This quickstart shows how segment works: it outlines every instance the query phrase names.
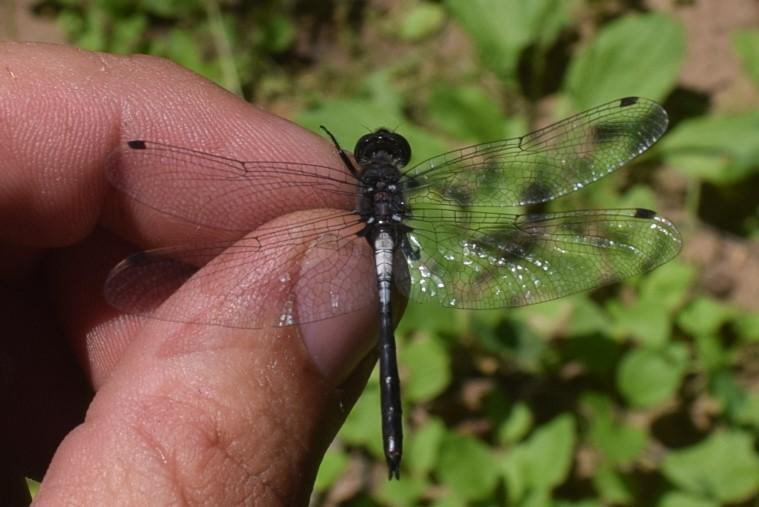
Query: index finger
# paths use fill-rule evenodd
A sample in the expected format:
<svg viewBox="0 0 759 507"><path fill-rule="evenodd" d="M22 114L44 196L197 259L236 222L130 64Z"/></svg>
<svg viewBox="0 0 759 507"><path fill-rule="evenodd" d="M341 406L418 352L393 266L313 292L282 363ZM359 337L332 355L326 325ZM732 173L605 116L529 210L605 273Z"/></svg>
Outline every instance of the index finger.
<svg viewBox="0 0 759 507"><path fill-rule="evenodd" d="M109 208L118 212L107 214L106 220L116 232L152 246L177 240L176 233L182 234L182 223L147 206L137 205L119 193L110 193L104 172L111 153L130 139L152 139L249 160L283 160L342 167L333 147L305 129L253 107L219 87L166 60L143 56L119 56L86 52L62 46L46 46L42 52L39 44L0 43L0 201L8 208L0 214L0 235L8 241L37 246L59 246L73 243L88 235ZM259 207L271 206L266 200L247 200L241 208L230 207L230 213L254 214ZM305 207L301 201L280 201L279 214ZM202 204L187 199L188 208ZM204 239L193 229L193 239Z"/></svg>

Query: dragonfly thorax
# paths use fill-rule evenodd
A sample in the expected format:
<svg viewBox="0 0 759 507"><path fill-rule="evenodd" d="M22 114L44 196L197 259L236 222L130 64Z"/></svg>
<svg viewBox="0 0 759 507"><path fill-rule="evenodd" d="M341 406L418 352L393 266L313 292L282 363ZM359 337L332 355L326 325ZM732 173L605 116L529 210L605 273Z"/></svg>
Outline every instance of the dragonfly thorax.
<svg viewBox="0 0 759 507"><path fill-rule="evenodd" d="M363 169L358 197L358 213L367 224L384 224L399 223L410 214L405 199L403 187L400 182L401 174L397 167L380 157L379 161L374 160L364 165Z"/></svg>

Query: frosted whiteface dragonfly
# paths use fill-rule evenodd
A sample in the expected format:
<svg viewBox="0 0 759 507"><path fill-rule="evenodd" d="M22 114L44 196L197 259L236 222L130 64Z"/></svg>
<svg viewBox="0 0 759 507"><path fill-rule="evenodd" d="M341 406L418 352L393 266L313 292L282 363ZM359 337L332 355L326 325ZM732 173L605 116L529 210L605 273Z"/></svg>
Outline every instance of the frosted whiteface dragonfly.
<svg viewBox="0 0 759 507"><path fill-rule="evenodd" d="M352 161L329 132L344 165L340 166L265 160L247 161L150 140L130 140L119 149L107 167L109 181L137 201L198 227L218 232L218 241L144 251L126 258L110 273L105 289L107 300L119 310L165 320L247 328L261 328L312 323L375 305L379 311L380 332L378 344L384 448L390 477L398 478L402 447L401 406L390 300L392 289L414 301L433 302L452 308L487 309L530 305L609 284L650 270L676 256L682 243L677 230L668 220L647 209L586 210L537 214L524 209L574 192L612 172L650 147L666 130L668 119L664 109L648 99L629 97L604 104L521 137L481 144L445 153L406 168L412 151L403 136L382 128L358 139ZM252 217L244 209L251 202L285 200L295 209L334 208L330 214L285 225L264 225L251 234ZM176 290L203 292L220 277L234 277L234 289L219 296L222 300L206 312L170 297ZM296 259L278 270L260 269L283 257ZM370 271L376 282L355 285L355 279L367 279ZM310 290L305 295L293 289L301 283Z"/></svg>

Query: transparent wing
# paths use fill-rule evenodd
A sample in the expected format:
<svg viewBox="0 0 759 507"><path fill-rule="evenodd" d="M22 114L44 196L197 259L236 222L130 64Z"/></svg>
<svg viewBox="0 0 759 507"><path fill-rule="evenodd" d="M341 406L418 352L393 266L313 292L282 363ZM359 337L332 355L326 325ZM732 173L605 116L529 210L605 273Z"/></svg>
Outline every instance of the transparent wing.
<svg viewBox="0 0 759 507"><path fill-rule="evenodd" d="M665 110L655 102L643 98L629 97L602 105L521 137L472 146L454 151L426 160L408 170L408 196L412 209L416 203L433 201L454 203L463 208L475 206L518 206L544 202L577 190L615 170L647 149L659 139L666 129L669 120Z"/></svg>
<svg viewBox="0 0 759 507"><path fill-rule="evenodd" d="M136 200L155 209L193 224L228 231L247 233L256 226L289 212L301 209L326 208L352 209L355 203L356 181L345 168L302 163L267 161L249 162L158 142L138 140L124 143L109 157L106 174L113 185Z"/></svg>
<svg viewBox="0 0 759 507"><path fill-rule="evenodd" d="M396 270L396 285L413 300L437 302L445 306L478 309L521 306L542 302L612 283L650 270L668 261L679 252L681 245L679 233L669 221L652 211L642 209L577 211L547 214L512 214L463 211L459 209L446 210L440 207L415 210L415 218L408 222L415 229L408 234L406 249L407 270Z"/></svg>
<svg viewBox="0 0 759 507"><path fill-rule="evenodd" d="M140 252L129 257L114 268L106 281L105 293L108 303L122 311L175 322L201 323L242 328L266 328L318 321L361 309L376 303L376 287L371 249L365 239L355 236L362 226L354 214L336 213L329 217L319 213L318 218L280 227L264 227L255 234L234 242L220 242L203 245L169 247Z"/></svg>

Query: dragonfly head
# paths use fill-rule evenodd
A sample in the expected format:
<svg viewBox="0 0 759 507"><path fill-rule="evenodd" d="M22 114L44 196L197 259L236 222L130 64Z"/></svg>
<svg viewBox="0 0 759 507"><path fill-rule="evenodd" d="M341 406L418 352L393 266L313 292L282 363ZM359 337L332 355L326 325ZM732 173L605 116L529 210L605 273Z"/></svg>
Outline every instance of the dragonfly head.
<svg viewBox="0 0 759 507"><path fill-rule="evenodd" d="M401 167L406 165L409 161L411 157L411 149L409 144L405 138L401 135L390 131L384 128L381 128L374 132L363 136L358 140L354 149L354 154L359 164L362 165L382 155L389 157Z"/></svg>

